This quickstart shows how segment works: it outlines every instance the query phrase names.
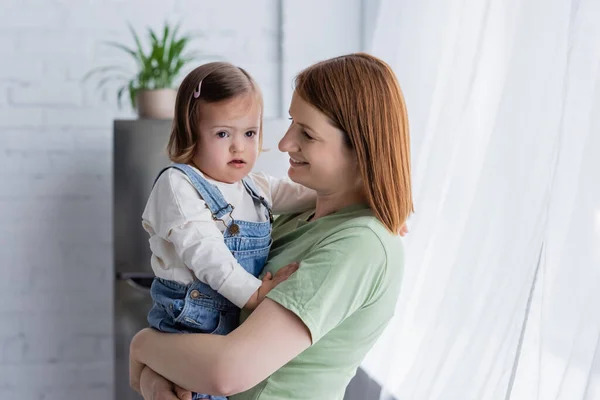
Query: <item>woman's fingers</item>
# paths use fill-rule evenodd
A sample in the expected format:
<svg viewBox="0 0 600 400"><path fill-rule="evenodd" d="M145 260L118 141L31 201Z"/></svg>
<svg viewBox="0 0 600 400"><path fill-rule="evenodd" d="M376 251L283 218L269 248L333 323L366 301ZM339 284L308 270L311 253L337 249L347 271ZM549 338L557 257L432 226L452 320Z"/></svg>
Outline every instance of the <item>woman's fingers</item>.
<svg viewBox="0 0 600 400"><path fill-rule="evenodd" d="M192 400L192 392L188 390L182 388L177 385L175 385L175 393L177 394L177 398L181 400Z"/></svg>
<svg viewBox="0 0 600 400"><path fill-rule="evenodd" d="M145 365L140 363L136 360L130 357L129 376L130 386L139 393L141 393L140 382L141 376L144 369Z"/></svg>
<svg viewBox="0 0 600 400"><path fill-rule="evenodd" d="M140 380L141 388L141 393L145 400L178 400L178 399L173 390L173 384L169 381L146 366L142 371Z"/></svg>

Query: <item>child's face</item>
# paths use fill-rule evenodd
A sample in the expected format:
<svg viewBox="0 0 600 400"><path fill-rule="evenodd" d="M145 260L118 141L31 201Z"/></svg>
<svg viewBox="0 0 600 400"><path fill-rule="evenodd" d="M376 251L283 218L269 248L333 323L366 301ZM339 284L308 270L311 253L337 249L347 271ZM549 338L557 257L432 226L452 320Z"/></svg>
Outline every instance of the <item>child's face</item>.
<svg viewBox="0 0 600 400"><path fill-rule="evenodd" d="M247 95L216 103L209 103L202 101L200 108L199 136L196 151L193 160L196 166L209 177L220 182L231 183L238 182L250 172L254 165L259 152L259 136L261 121L261 108L254 95Z"/></svg>

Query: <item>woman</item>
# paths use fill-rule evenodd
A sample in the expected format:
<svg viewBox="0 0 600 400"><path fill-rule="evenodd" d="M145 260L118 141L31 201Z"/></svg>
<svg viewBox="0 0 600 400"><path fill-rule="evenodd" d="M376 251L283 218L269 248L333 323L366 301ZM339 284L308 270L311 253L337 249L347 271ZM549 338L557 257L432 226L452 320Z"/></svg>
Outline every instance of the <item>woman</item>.
<svg viewBox="0 0 600 400"><path fill-rule="evenodd" d="M290 109L291 126L279 144L279 149L290 154L289 178L317 191L316 210L298 215L282 215L274 222L273 243L265 271L273 273L290 262L301 261L299 270L269 293L263 303L234 331L226 336L194 334L181 335L161 333L147 329L137 334L131 345L131 384L148 399L176 399L170 382L191 391L227 396L234 400L315 399L342 399L347 385L362 360L392 317L399 291L403 265L403 246L398 234L412 210L408 124L405 105L397 80L389 66L375 57L365 54L352 54L320 62L299 73ZM177 388L181 399L187 391Z"/></svg>

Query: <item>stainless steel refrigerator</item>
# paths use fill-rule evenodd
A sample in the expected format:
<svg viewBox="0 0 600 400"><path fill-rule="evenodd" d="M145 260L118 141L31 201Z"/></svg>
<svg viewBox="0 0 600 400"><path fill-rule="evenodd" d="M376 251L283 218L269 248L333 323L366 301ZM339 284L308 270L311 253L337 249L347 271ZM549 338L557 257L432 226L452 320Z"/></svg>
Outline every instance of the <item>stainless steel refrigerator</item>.
<svg viewBox="0 0 600 400"><path fill-rule="evenodd" d="M167 164L166 147L171 125L171 121L151 120L118 120L114 122L113 137L113 228L115 284L114 291L115 392L115 400L138 400L142 398L129 388L128 375L128 353L130 340L136 332L147 326L146 315L151 305L149 290L153 275L150 263L150 254L147 234L141 226L141 216L148 196L151 190L156 173Z"/></svg>
<svg viewBox="0 0 600 400"><path fill-rule="evenodd" d="M141 216L157 173L169 163L166 151L172 121L164 120L118 120L114 122L113 137L113 227L115 284L114 295L115 390L115 400L141 400L140 396L129 388L128 373L128 353L130 340L136 332L147 326L146 316L151 306L149 289L153 276L150 264L150 254L147 234L141 226ZM263 147L266 151L262 152L255 166L255 171L263 171L273 176L284 177L288 168L288 156L277 151L277 143L286 131L289 121L285 119L264 120L263 139ZM345 399L378 399L380 390L378 385L360 370L348 388Z"/></svg>

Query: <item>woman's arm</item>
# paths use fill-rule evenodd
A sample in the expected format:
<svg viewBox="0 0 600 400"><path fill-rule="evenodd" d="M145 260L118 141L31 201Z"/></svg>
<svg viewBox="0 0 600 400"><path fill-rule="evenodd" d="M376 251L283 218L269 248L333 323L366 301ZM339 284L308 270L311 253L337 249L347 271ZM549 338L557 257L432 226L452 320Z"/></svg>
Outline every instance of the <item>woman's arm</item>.
<svg viewBox="0 0 600 400"><path fill-rule="evenodd" d="M159 374L178 385L196 392L227 396L247 390L259 383L311 345L311 337L308 329L295 314L270 299L265 299L243 324L227 336L196 334L167 334L148 329L143 330L135 336L131 344L132 366L137 362L146 365ZM135 384L136 376L132 376L132 384Z"/></svg>

